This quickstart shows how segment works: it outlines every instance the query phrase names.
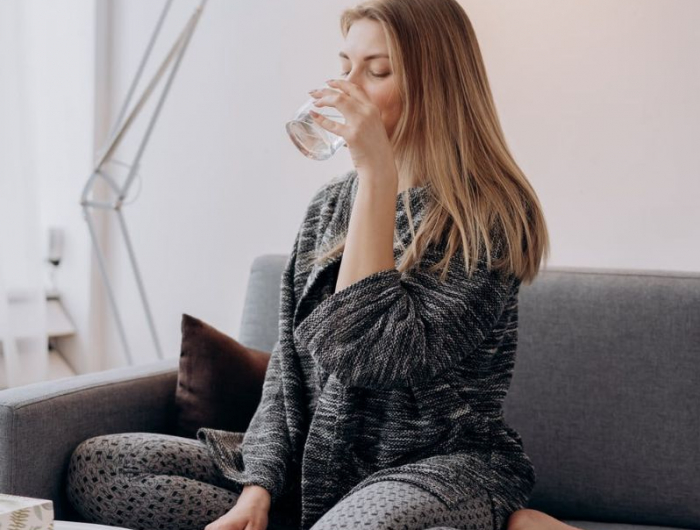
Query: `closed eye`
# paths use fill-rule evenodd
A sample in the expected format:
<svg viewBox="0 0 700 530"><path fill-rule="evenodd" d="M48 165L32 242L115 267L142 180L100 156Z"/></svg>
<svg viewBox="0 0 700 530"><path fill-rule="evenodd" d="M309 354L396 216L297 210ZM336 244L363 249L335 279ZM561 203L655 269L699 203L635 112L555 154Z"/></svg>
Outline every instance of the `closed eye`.
<svg viewBox="0 0 700 530"><path fill-rule="evenodd" d="M390 73L381 74L373 73L375 72L371 72L369 73L375 77L379 77L381 78L386 77L390 75ZM348 72L344 72L340 74L343 77L347 76L350 73Z"/></svg>

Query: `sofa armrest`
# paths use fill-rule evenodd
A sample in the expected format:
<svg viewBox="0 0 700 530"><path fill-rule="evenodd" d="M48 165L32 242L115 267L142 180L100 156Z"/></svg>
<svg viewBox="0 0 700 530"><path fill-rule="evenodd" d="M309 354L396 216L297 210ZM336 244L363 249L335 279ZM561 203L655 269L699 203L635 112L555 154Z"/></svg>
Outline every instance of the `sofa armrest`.
<svg viewBox="0 0 700 530"><path fill-rule="evenodd" d="M79 443L94 436L124 432L146 432L171 433L179 358L171 358L147 364L112 369L0 390L0 492L53 500L55 519L76 519L66 499L64 485L70 456Z"/></svg>

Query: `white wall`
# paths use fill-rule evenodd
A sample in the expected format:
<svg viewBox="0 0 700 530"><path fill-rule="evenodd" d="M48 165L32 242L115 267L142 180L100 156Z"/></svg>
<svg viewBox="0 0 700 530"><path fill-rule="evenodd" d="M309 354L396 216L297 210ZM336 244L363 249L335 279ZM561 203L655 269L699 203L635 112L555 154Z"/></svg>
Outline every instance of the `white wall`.
<svg viewBox="0 0 700 530"><path fill-rule="evenodd" d="M699 195L700 85L700 3L693 0L532 0L462 0L479 38L502 123L514 156L530 178L544 205L552 241L551 266L562 265L700 271L700 212L693 207ZM255 256L267 253L288 253L308 200L321 183L352 167L347 151L326 162L311 161L298 153L285 134L284 123L306 98L306 92L341 72L337 54L342 44L337 15L352 1L264 0L241 2L210 0L185 56L142 161L143 186L136 202L123 207L166 357L179 356L181 314L187 312L237 337L249 267ZM118 110L164 3L122 0L113 3L110 76L112 116ZM108 234L113 275L134 352L142 363L157 359L118 232ZM198 2L181 0L174 6L146 74L148 79ZM77 218L77 184L86 167L50 173L63 215ZM87 231L78 221L71 221L74 240L80 240L81 263L66 260L60 285L85 284ZM101 314L106 325L100 367L106 368L126 363L108 307ZM84 120L94 97L87 82L64 108L67 120ZM60 149L87 163L89 135L79 133ZM86 314L88 297L81 290L71 297L76 310ZM136 134L124 145L123 160L135 151Z"/></svg>
<svg viewBox="0 0 700 530"><path fill-rule="evenodd" d="M531 0L524 2L467 0L463 3L478 32L499 111L512 151L538 191L547 215L553 247L551 265L563 265L700 271L700 210L696 207L700 196L700 80L700 3L695 0Z"/></svg>
<svg viewBox="0 0 700 530"><path fill-rule="evenodd" d="M124 209L165 356L179 356L181 313L201 318L233 336L237 336L250 265L255 256L266 253L288 253L305 209L314 191L326 180L352 167L349 154L344 152L324 163L303 158L286 136L284 124L307 97L307 91L340 73L336 55L342 41L336 20L340 6L331 2L226 2L210 0L179 69L142 162L143 187L138 200ZM164 4L129 0L114 4L114 109L120 107ZM130 348L145 361L157 358L123 245L119 245L120 232L110 234L119 302L129 309L123 317L130 334ZM148 80L198 2L175 2L150 63ZM107 367L123 363L121 344L109 314L110 331L105 342ZM310 19L328 21L328 27L309 26ZM140 119L141 130L153 106ZM130 139L128 152L133 153L137 144Z"/></svg>

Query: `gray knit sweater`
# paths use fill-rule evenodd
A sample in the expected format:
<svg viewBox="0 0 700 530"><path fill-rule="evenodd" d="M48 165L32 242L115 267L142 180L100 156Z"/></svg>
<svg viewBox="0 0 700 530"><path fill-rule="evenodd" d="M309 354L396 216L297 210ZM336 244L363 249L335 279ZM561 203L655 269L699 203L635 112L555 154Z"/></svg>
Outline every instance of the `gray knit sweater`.
<svg viewBox="0 0 700 530"><path fill-rule="evenodd" d="M280 298L279 339L273 349L264 382L261 401L245 434L202 428L196 436L207 445L219 469L237 491L248 483L264 486L300 529L307 530L332 506L365 485L381 480L399 480L421 486L452 508L469 497L474 487L486 488L492 500L495 530L503 529L510 513L526 505L537 476L518 433L506 424L501 411L514 368L517 340L519 278L487 270L483 254L472 278L466 277L461 250L454 255L445 283L424 269L445 254L442 244L430 245L419 268L402 274L394 268L376 272L334 293L341 256L320 266L311 263L314 251L347 230L359 178L355 170L330 180L317 191L308 206L283 273ZM427 186L408 189L416 229L429 199ZM396 196L396 227L406 246L411 239L403 198Z"/></svg>

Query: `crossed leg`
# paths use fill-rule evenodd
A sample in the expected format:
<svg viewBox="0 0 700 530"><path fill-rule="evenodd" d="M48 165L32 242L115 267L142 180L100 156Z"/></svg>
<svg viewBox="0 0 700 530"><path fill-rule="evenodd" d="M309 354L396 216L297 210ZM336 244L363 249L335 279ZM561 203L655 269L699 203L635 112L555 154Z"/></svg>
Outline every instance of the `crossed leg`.
<svg viewBox="0 0 700 530"><path fill-rule="evenodd" d="M370 528L374 530L424 530L428 528L457 528L461 530L493 530L493 518L490 499L484 490L475 488L474 495L470 500L453 509L448 508L441 500L418 486L401 481L391 480L384 480L367 485L338 503L327 512L312 526L311 530L345 530Z"/></svg>
<svg viewBox="0 0 700 530"><path fill-rule="evenodd" d="M126 527L136 530L200 530L232 508L238 499L238 494L228 489L229 485L218 472L203 442L172 435L136 432L97 436L83 441L71 455L67 480L68 501L87 522ZM284 515L271 510L268 530L273 530L285 527Z"/></svg>

